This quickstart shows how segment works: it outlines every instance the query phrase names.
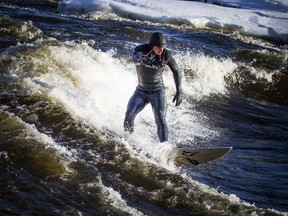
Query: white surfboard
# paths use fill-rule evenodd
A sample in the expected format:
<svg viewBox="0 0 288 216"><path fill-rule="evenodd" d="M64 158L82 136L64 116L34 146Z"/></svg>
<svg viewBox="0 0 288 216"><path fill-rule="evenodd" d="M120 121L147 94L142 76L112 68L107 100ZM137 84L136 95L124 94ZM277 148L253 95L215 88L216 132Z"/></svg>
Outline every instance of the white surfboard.
<svg viewBox="0 0 288 216"><path fill-rule="evenodd" d="M217 159L222 157L228 153L232 150L232 147L220 147L218 148L203 148L199 149L191 148L175 148L175 163L177 166L188 165L196 165L206 163Z"/></svg>

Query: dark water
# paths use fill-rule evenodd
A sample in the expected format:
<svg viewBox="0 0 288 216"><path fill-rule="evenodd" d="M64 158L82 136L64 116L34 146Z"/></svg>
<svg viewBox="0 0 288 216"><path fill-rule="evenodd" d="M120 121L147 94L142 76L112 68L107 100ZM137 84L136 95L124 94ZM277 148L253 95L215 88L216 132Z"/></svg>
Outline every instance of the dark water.
<svg viewBox="0 0 288 216"><path fill-rule="evenodd" d="M287 45L217 30L203 30L180 26L157 24L149 22L136 22L131 19L118 19L116 15L102 14L97 19L89 15L67 15L58 12L56 3L0 4L0 134L0 214L5 215L287 215L288 209L287 197L288 171L287 141L288 137L288 102ZM175 108L171 102L174 92L173 80L168 70L165 79L167 89L168 109L167 118L170 130L170 142L179 146L186 145L201 147L233 146L233 151L219 160L200 166L176 167L172 165L167 152L172 145L158 143L152 113L148 107L136 120L136 133L128 138L122 131L122 122L126 104L136 85L134 66L129 57L135 44L146 42L150 32L158 29L168 36L169 45L184 75L184 86L185 100L180 108Z"/></svg>

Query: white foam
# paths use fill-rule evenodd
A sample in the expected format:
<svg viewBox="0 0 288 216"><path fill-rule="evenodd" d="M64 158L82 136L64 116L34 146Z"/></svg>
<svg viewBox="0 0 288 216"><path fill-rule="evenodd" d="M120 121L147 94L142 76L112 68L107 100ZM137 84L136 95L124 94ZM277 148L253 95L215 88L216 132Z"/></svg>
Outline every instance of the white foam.
<svg viewBox="0 0 288 216"><path fill-rule="evenodd" d="M47 69L46 73L23 79L33 92L41 92L60 104L70 113L72 117L98 130L109 131L116 135L121 142L121 137L126 137L128 142L127 149L132 145L130 150L143 159L173 170L173 166L170 159L172 149L177 145L196 145L195 140L209 141L219 135L217 131L210 127L208 120L203 114L195 110L192 103L185 100L178 108L171 102L175 92L175 86L172 73L168 68L165 72L164 77L168 107L167 120L170 132L169 137L170 143L159 144L156 126L151 106L147 105L145 109L139 113L135 121L135 133L127 136L123 131L123 121L127 104L137 85L137 77L134 63L121 59L114 58L115 51L111 50L107 52L92 49L87 43L79 44L67 42L60 46L48 46L43 49L45 56L49 55L49 60L44 62L37 59L33 59L36 69L38 64L44 64ZM181 69L191 69L195 75L193 80L184 80L183 86L186 97L195 100L199 100L206 96L226 93L225 82L224 78L227 74L232 73L236 65L229 60L220 60L190 53L176 53L175 57ZM40 59L42 53L38 53Z"/></svg>
<svg viewBox="0 0 288 216"><path fill-rule="evenodd" d="M169 143L162 144L158 143L157 130L151 106L147 105L145 109L137 115L135 122L135 132L132 136L125 134L123 130L123 122L127 104L137 85L137 77L134 63L123 58L112 57L116 54L114 50L105 52L91 48L87 43L79 44L72 42L65 42L58 46L50 45L48 41L38 40L38 44L44 43L37 54L38 58L33 55L31 59L34 70L29 71L30 77L24 79L32 94L36 92L45 94L55 102L63 106L71 115L77 121L83 122L91 127L104 132L109 131L113 133L117 139L124 143L130 151L145 160L151 161L160 166L168 166L172 171L174 168L169 160L172 149L176 146L199 145L199 141L205 142L216 138L222 132L211 127L208 119L204 114L197 111L191 101L203 100L207 97L226 94L225 77L233 73L238 66L229 59L218 59L188 52L175 51L175 58L181 71L190 70L189 74L183 80L183 89L185 97L181 105L177 107L171 102L175 92L175 86L172 73L168 67L164 73L164 81L166 88L166 95L168 107L167 114L167 121L169 129ZM15 72L21 80L22 69L18 68ZM39 73L37 68L46 68L45 72ZM122 141L120 137L125 137L126 141Z"/></svg>
<svg viewBox="0 0 288 216"><path fill-rule="evenodd" d="M189 77L193 76L190 78L183 85L185 93L197 100L203 99L203 96L208 96L212 94L223 94L227 93L226 87L225 78L234 72L238 65L230 59L217 59L214 57L209 57L202 54L197 54L187 52L189 53L178 53L174 56L182 70L190 71Z"/></svg>
<svg viewBox="0 0 288 216"><path fill-rule="evenodd" d="M175 146L188 145L198 145L197 140L208 141L216 138L222 132L211 128L207 117L195 109L191 101L204 100L214 95L223 95L227 93L225 77L233 74L238 65L230 59L218 59L200 54L186 53L176 51L175 58L181 71L189 70L191 74L184 76L183 85L183 90L186 98L178 108L171 102L175 92L175 86L172 73L168 67L164 73L164 81L166 88L166 96L168 105L167 116L167 121L169 129L169 143L158 143L157 130L151 106L147 105L145 109L137 115L135 122L135 133L131 135L125 134L123 130L123 121L127 104L137 85L137 77L134 63L129 62L125 59L112 57L116 54L114 50L105 52L91 48L87 43L79 44L72 42L67 42L59 46L47 46L42 49L46 59L47 54L50 58L45 62L33 59L36 69L38 64L44 64L47 69L46 73L24 79L32 92L41 92L63 106L71 115L75 119L101 131L109 131L113 133L118 141L122 142L131 153L142 159L171 170L175 170L171 158L171 152ZM258 76L269 78L269 76L257 72ZM38 53L41 60L42 53Z"/></svg>

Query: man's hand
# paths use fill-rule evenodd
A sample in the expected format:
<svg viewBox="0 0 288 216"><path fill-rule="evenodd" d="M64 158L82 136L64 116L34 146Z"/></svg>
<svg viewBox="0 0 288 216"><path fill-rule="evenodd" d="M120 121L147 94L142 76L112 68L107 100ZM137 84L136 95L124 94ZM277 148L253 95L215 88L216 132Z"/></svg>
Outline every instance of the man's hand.
<svg viewBox="0 0 288 216"><path fill-rule="evenodd" d="M140 53L133 53L132 58L132 60L136 63L140 63L142 59L142 57Z"/></svg>
<svg viewBox="0 0 288 216"><path fill-rule="evenodd" d="M182 101L182 93L179 91L177 91L174 97L172 102L174 102L172 103L176 102L175 105L176 106L180 105L180 104Z"/></svg>

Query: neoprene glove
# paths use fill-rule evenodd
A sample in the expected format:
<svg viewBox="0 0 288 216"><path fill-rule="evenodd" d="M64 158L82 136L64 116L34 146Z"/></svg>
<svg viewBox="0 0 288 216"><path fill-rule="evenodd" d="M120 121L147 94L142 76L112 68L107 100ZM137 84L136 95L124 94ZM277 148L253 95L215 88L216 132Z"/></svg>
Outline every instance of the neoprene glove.
<svg viewBox="0 0 288 216"><path fill-rule="evenodd" d="M179 91L177 91L174 97L172 102L174 102L172 103L176 102L175 105L176 106L180 105L180 104L182 101L182 93Z"/></svg>
<svg viewBox="0 0 288 216"><path fill-rule="evenodd" d="M134 54L133 52L132 59L133 61L139 63L137 62L141 62L142 58L141 54L137 52L135 52Z"/></svg>

